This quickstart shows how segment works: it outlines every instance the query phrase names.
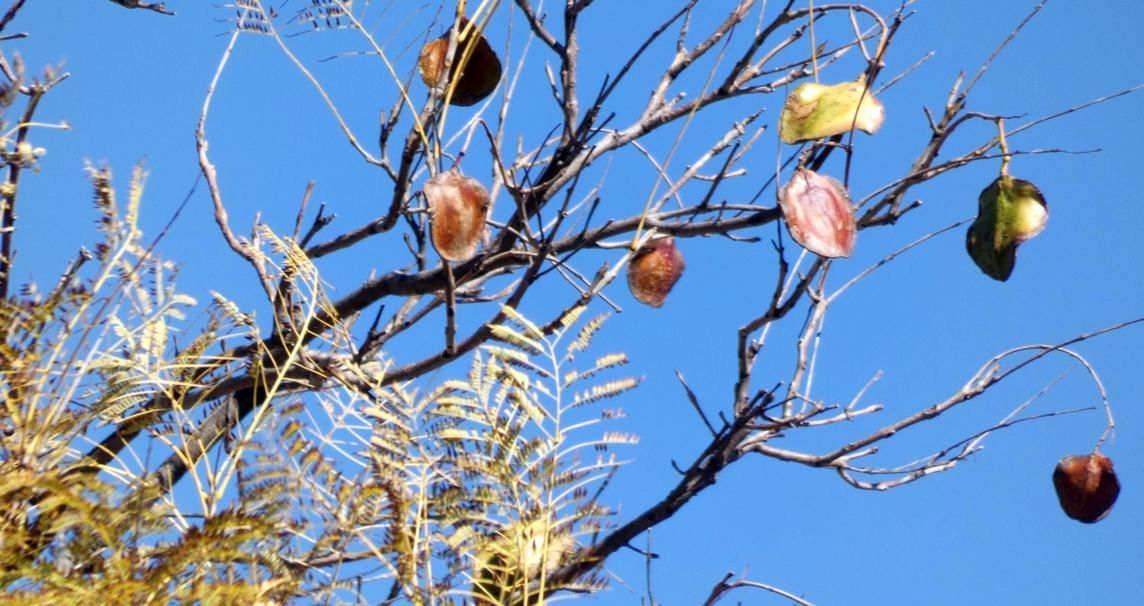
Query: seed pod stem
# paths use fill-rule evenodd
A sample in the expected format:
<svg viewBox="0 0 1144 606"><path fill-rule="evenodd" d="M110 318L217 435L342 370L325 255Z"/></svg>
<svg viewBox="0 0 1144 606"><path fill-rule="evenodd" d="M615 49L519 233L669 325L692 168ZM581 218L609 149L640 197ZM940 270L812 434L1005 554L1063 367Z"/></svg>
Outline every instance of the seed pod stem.
<svg viewBox="0 0 1144 606"><path fill-rule="evenodd" d="M1000 168L1000 175L1004 177L1009 175L1008 170L1011 158L1004 129L1004 118L998 117L997 121L999 144L1002 155L1002 160Z"/></svg>

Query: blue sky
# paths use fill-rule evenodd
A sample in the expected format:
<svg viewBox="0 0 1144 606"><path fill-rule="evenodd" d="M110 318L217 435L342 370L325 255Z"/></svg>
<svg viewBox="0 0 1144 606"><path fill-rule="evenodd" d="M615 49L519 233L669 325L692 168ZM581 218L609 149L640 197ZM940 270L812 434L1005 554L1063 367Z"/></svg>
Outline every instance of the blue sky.
<svg viewBox="0 0 1144 606"><path fill-rule="evenodd" d="M1101 373L1117 416L1118 434L1103 450L1115 461L1123 489L1109 518L1091 527L1067 519L1059 510L1049 477L1060 456L1089 450L1104 426L1099 412L1054 418L998 432L977 455L953 471L885 493L856 492L831 473L754 457L740 462L652 536L652 589L663 604L698 604L727 570L783 588L818 604L1135 604L1144 589L1144 521L1139 514L1144 496L1144 334L1139 326L1077 347ZM937 238L875 273L840 300L827 318L814 395L845 403L879 370L884 374L863 400L885 404L884 413L825 431L795 436L777 445L820 452L949 396L990 356L1020 344L1051 343L1144 314L1144 252L1140 136L1144 129L1144 94L1136 93L1049 123L1010 140L1016 149L1102 150L1099 154L1018 156L1011 174L1039 184L1052 214L1046 231L1022 247L1014 277L1002 284L984 277L964 254L964 227ZM5 53L20 52L31 69L62 60L72 77L46 98L37 116L44 121L67 120L71 131L37 131L34 142L49 148L39 173L24 181L15 278L49 283L70 256L96 238L82 162L109 163L124 184L133 164L143 159L149 171L144 227L154 234L188 193L198 173L193 136L204 92L226 40L228 11L205 2L169 0L177 18L121 9L107 1L42 0L28 4L12 27L32 37L3 43ZM668 462L689 463L707 436L672 375L678 368L709 410L726 410L735 377L735 332L768 297L774 276L773 224L750 234L764 239L755 245L703 238L680 243L689 268L662 310L639 306L618 280L607 293L625 309L609 322L597 350L624 349L645 383L622 404L628 416L621 427L642 437L607 497L624 521L659 499L677 480ZM335 229L349 229L384 211L387 181L351 149L312 88L268 38L242 38L215 100L207 135L236 230L244 233L257 211L276 230L289 233L306 182L316 180L315 200L339 215ZM1050 2L992 67L970 98L970 110L1036 118L1142 83L1144 5L1132 0L1083 3ZM885 78L901 72L932 49L935 57L883 95L888 123L875 138L859 135L850 186L856 198L901 175L928 136L921 107L940 108L959 69L973 72L1033 3L919 1L886 60ZM996 176L997 164L987 160L911 191L925 205L894 228L862 231L854 257L836 264L830 278L834 287L919 236L974 214L978 192ZM206 189L199 187L160 250L182 264L182 289L205 301L207 288L218 290L251 309L261 302L250 270L227 250L212 224ZM1052 358L939 421L898 435L882 453L886 464L904 463L993 423L1074 364ZM366 142L373 141L378 111L392 102L378 61L354 56L316 64L330 52L322 35L291 39ZM583 26L585 81L597 83L651 26L644 3L597 2ZM397 241L367 241L350 254L330 256L320 267L336 294L351 291L373 269L385 271ZM601 195L617 216L639 211L655 175L636 157L609 163ZM521 103L516 130L536 139L555 120L538 60L524 72L521 96L536 90L537 103ZM633 604L646 597L644 561L631 551L608 562L617 580L597 603ZM1098 405L1093 385L1076 369L1033 406L1032 413ZM759 364L761 381L786 379L800 315L776 330ZM775 129L769 129L749 157L751 173L723 193L747 199L774 170ZM407 69L417 52L402 45L418 36L401 30L400 1L377 24L380 39L392 36L395 60ZM718 113L694 122L674 165L678 170L727 123ZM565 305L573 293L556 280L529 300L523 311L538 318ZM394 342L393 358L409 362L430 350L422 335L440 333L438 324ZM983 123L962 133L947 153L967 151L992 134L992 126ZM731 112L763 102L767 124L777 120L781 94L729 104ZM728 598L751 604L784 603L771 595L744 589ZM850 56L825 81L853 78L858 58ZM648 139L653 150L665 151L678 131L673 127ZM696 32L721 13L713 9L696 16ZM465 310L460 319L470 327L487 313ZM480 173L482 159L467 158L466 172ZM583 269L591 274L602 257L587 255ZM633 106L621 100L617 120L623 121ZM871 2L874 8L889 11L897 2ZM489 38L506 33L494 19ZM459 125L468 110L452 109ZM837 158L826 169L842 172Z"/></svg>

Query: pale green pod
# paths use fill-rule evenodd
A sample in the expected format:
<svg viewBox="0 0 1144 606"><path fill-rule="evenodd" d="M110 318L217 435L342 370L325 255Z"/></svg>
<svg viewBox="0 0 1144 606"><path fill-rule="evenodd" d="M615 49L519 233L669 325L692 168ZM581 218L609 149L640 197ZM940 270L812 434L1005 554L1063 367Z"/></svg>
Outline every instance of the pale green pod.
<svg viewBox="0 0 1144 606"><path fill-rule="evenodd" d="M848 132L852 127L870 134L875 134L884 121L884 107L866 87L864 75L857 80L833 85L822 85L814 83L802 83L788 96L781 115L779 132L781 140L788 144L829 137Z"/></svg>
<svg viewBox="0 0 1144 606"><path fill-rule="evenodd" d="M1002 175L980 193L978 215L968 231L966 244L968 253L977 265L986 275L1000 281L1006 281L1014 270L1017 248L1021 243L1039 234L1044 228L1048 219L1047 202L1036 186L1028 181Z"/></svg>

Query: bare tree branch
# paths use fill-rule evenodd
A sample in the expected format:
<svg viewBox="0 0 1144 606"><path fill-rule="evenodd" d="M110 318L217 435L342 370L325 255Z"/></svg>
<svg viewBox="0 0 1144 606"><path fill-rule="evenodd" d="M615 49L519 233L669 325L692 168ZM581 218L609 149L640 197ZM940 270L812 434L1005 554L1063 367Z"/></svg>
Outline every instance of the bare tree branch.
<svg viewBox="0 0 1144 606"><path fill-rule="evenodd" d="M163 2L147 2L143 0L111 0L112 2L129 9L142 9L151 11L166 15L176 15L174 11L168 10Z"/></svg>

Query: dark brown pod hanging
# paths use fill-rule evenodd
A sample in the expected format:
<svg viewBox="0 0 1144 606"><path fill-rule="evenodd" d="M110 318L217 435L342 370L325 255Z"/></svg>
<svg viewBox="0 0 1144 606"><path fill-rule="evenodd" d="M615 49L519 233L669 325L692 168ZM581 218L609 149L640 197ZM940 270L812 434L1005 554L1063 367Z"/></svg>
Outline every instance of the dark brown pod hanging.
<svg viewBox="0 0 1144 606"><path fill-rule="evenodd" d="M455 82L449 103L460 106L471 106L486 98L496 87L503 71L499 59L484 36L471 26L468 18L462 17L460 21L460 32L446 87ZM420 74L427 86L433 87L440 83L451 30L426 44L422 49L418 62Z"/></svg>
<svg viewBox="0 0 1144 606"><path fill-rule="evenodd" d="M428 204L432 242L441 257L447 261L462 262L473 257L485 233L485 224L490 210L490 197L484 186L474 178L464 176L455 168L448 171L440 173L425 183L423 190Z"/></svg>
<svg viewBox="0 0 1144 606"><path fill-rule="evenodd" d="M1098 453L1088 455L1069 455L1061 459L1053 472L1053 482L1061 506L1068 517L1084 523L1095 523L1107 516L1118 496L1120 488L1111 459Z"/></svg>
<svg viewBox="0 0 1144 606"><path fill-rule="evenodd" d="M643 246L633 257L628 267L628 283L630 291L637 300L652 307L661 307L670 291L681 276L685 268L685 263L682 255L676 246L673 238L668 237L655 240Z"/></svg>

